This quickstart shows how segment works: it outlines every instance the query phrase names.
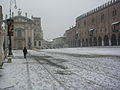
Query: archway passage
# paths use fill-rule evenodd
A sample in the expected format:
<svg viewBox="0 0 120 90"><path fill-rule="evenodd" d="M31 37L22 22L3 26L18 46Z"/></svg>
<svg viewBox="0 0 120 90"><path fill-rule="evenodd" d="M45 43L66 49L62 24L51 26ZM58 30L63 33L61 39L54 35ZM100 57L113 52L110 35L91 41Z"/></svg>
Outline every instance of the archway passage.
<svg viewBox="0 0 120 90"><path fill-rule="evenodd" d="M78 47L82 46L81 45L80 38L78 41Z"/></svg>
<svg viewBox="0 0 120 90"><path fill-rule="evenodd" d="M98 38L94 37L94 46L97 46L97 39Z"/></svg>
<svg viewBox="0 0 120 90"><path fill-rule="evenodd" d="M92 46L92 38L90 38L89 41L89 45Z"/></svg>
<svg viewBox="0 0 120 90"><path fill-rule="evenodd" d="M82 46L85 46L85 43L83 38L82 41Z"/></svg>
<svg viewBox="0 0 120 90"><path fill-rule="evenodd" d="M88 46L88 39L86 39L86 46Z"/></svg>
<svg viewBox="0 0 120 90"><path fill-rule="evenodd" d="M119 32L118 39L118 44L120 47L120 34Z"/></svg>
<svg viewBox="0 0 120 90"><path fill-rule="evenodd" d="M116 46L117 45L117 41L116 36L115 34L112 34L111 40L111 44L112 46Z"/></svg>
<svg viewBox="0 0 120 90"><path fill-rule="evenodd" d="M104 46L109 46L109 39L107 35L105 35L104 38Z"/></svg>
<svg viewBox="0 0 120 90"><path fill-rule="evenodd" d="M99 35L98 42L98 46L102 46L102 39Z"/></svg>

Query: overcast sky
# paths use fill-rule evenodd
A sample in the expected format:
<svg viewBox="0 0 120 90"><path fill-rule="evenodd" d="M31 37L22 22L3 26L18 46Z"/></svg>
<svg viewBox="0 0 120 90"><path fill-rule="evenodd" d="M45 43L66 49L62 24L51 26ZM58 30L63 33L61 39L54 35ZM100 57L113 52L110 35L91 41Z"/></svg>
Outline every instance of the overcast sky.
<svg viewBox="0 0 120 90"><path fill-rule="evenodd" d="M75 25L75 19L82 14L83 14L103 4L111 0L16 0L18 8L20 8L22 11L22 15L24 16L26 11L28 13L28 17L31 18L31 16L37 17L41 17L42 23L42 28L44 35L44 39L49 40L50 40L57 37L63 36L64 32L69 29L72 25ZM9 14L9 4L10 0L0 0L0 5L4 6L3 7L4 16L6 14ZM16 12L19 10L12 9ZM12 8L13 6L15 4L12 4ZM15 1L13 0L12 0L10 1Z"/></svg>

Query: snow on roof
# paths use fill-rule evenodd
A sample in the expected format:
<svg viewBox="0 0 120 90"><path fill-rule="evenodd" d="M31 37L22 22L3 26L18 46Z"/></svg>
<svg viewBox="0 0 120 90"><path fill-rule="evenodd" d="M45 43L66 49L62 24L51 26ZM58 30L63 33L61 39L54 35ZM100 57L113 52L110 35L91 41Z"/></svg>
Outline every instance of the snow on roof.
<svg viewBox="0 0 120 90"><path fill-rule="evenodd" d="M120 23L120 21L115 21L117 22L113 22L112 25L114 25Z"/></svg>
<svg viewBox="0 0 120 90"><path fill-rule="evenodd" d="M88 31L92 31L96 29L91 29Z"/></svg>

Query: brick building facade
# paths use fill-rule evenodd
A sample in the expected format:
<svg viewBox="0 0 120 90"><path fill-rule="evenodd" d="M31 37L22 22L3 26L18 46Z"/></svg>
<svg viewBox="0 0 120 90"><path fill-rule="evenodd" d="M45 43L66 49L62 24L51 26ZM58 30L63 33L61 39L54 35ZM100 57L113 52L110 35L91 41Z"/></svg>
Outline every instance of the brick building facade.
<svg viewBox="0 0 120 90"><path fill-rule="evenodd" d="M88 12L76 18L76 30L78 33L79 38L77 38L78 44L77 42L78 46L115 46L120 45L120 0L115 0L108 2L103 5L96 8L95 9Z"/></svg>
<svg viewBox="0 0 120 90"><path fill-rule="evenodd" d="M89 46L120 46L120 0L113 0L106 3L105 4L98 7L76 18L76 25L65 32L66 37L66 41L68 45L68 47L72 47Z"/></svg>

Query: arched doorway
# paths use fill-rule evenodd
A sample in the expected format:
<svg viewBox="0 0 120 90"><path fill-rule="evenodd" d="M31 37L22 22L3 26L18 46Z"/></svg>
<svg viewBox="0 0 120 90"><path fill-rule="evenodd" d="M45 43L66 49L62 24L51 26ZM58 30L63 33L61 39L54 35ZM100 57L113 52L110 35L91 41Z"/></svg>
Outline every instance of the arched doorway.
<svg viewBox="0 0 120 90"><path fill-rule="evenodd" d="M118 44L120 47L120 34L119 32L118 39Z"/></svg>
<svg viewBox="0 0 120 90"><path fill-rule="evenodd" d="M92 46L92 38L90 38L89 41L89 45Z"/></svg>
<svg viewBox="0 0 120 90"><path fill-rule="evenodd" d="M104 38L104 46L109 46L109 39L107 35L105 35Z"/></svg>
<svg viewBox="0 0 120 90"><path fill-rule="evenodd" d="M93 42L94 46L97 46L97 39L98 38L94 37L94 41Z"/></svg>
<svg viewBox="0 0 120 90"><path fill-rule="evenodd" d="M88 46L88 39L86 39L86 46Z"/></svg>
<svg viewBox="0 0 120 90"><path fill-rule="evenodd" d="M116 46L117 45L117 41L116 36L115 34L112 34L111 40L111 44L112 46Z"/></svg>
<svg viewBox="0 0 120 90"><path fill-rule="evenodd" d="M82 46L81 45L80 38L78 41L78 47Z"/></svg>
<svg viewBox="0 0 120 90"><path fill-rule="evenodd" d="M84 39L82 39L82 46L86 46L84 44Z"/></svg>
<svg viewBox="0 0 120 90"><path fill-rule="evenodd" d="M98 46L102 46L102 39L99 35L98 40Z"/></svg>

